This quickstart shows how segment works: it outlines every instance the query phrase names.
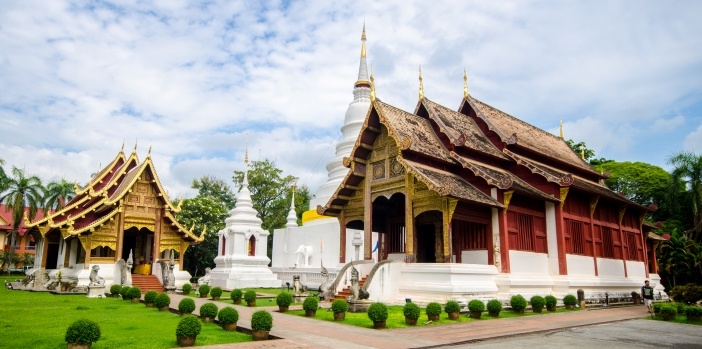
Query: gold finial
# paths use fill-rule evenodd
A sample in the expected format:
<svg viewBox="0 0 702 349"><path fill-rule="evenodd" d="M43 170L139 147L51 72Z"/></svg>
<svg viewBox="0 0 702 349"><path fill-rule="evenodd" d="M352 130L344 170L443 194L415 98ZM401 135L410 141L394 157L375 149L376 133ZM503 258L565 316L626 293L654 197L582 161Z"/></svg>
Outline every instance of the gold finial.
<svg viewBox="0 0 702 349"><path fill-rule="evenodd" d="M147 156L147 158L150 157L151 147L153 146L150 145L148 149Z"/></svg>
<svg viewBox="0 0 702 349"><path fill-rule="evenodd" d="M246 146L245 154L245 158L244 161L247 166L249 161L248 156L248 146Z"/></svg>
<svg viewBox="0 0 702 349"><path fill-rule="evenodd" d="M371 87L370 97L372 102L374 102L376 98L375 88L374 81L374 76L372 64L371 65L371 73L370 77Z"/></svg>
<svg viewBox="0 0 702 349"><path fill-rule="evenodd" d="M365 20L363 26L362 36L361 41L362 39L361 59L362 58L366 57L366 50L365 43L366 39L365 24Z"/></svg>
<svg viewBox="0 0 702 349"><path fill-rule="evenodd" d="M421 102L424 98L423 78L422 75L421 64L419 67L419 99Z"/></svg>
<svg viewBox="0 0 702 349"><path fill-rule="evenodd" d="M133 152L134 153L136 152L138 141L138 139L135 139L135 142Z"/></svg>
<svg viewBox="0 0 702 349"><path fill-rule="evenodd" d="M583 144L582 143L580 147L581 151L581 157L584 161L585 159L585 153L584 151L585 149Z"/></svg>
<svg viewBox="0 0 702 349"><path fill-rule="evenodd" d="M467 98L469 94L468 90L467 77L466 69L464 67L464 74L463 78L464 82L464 98Z"/></svg>
<svg viewBox="0 0 702 349"><path fill-rule="evenodd" d="M124 148L125 140L124 142L124 138L123 140L120 152L123 152Z"/></svg>
<svg viewBox="0 0 702 349"><path fill-rule="evenodd" d="M560 123L560 138L563 139L564 139L563 126L562 118L561 116Z"/></svg>

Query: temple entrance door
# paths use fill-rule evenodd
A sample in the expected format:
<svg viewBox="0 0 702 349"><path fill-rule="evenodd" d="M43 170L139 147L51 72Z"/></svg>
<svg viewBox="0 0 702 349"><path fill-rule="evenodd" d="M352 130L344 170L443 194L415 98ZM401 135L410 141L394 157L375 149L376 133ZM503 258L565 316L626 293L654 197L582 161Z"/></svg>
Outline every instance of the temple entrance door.
<svg viewBox="0 0 702 349"><path fill-rule="evenodd" d="M55 231L47 234L45 238L46 247L46 262L44 265L46 269L58 269L58 259L60 251L60 237L59 232Z"/></svg>
<svg viewBox="0 0 702 349"><path fill-rule="evenodd" d="M154 233L146 228L137 229L136 227L132 227L124 232L124 236L122 242L122 253L121 258L127 261L131 250L132 254L134 268L133 271L136 273L139 265L147 264L151 260L153 239Z"/></svg>
<svg viewBox="0 0 702 349"><path fill-rule="evenodd" d="M422 224L417 226L417 263L436 263L435 250L435 246L436 242L435 235L435 228L434 224Z"/></svg>

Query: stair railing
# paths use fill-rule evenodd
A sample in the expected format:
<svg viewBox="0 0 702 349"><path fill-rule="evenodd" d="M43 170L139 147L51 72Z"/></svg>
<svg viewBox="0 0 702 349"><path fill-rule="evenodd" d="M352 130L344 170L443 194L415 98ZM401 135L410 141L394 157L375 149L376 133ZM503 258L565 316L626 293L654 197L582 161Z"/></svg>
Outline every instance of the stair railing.
<svg viewBox="0 0 702 349"><path fill-rule="evenodd" d="M334 281L330 287L333 291L335 296L347 286L350 282L351 266L355 266L363 264L369 264L376 263L372 260L361 260L359 261L353 261L348 263L344 265L337 275ZM362 274L358 277L363 278Z"/></svg>

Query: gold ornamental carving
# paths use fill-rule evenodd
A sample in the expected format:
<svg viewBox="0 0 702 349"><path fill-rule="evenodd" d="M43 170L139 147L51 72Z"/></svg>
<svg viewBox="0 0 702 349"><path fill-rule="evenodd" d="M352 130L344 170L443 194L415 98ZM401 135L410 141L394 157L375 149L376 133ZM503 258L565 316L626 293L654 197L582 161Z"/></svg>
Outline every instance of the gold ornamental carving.
<svg viewBox="0 0 702 349"><path fill-rule="evenodd" d="M560 208L562 209L564 205L569 191L569 187L563 187L559 189L560 193Z"/></svg>
<svg viewBox="0 0 702 349"><path fill-rule="evenodd" d="M625 214L627 207L627 205L622 205L621 207L620 205L619 216L619 224L621 227L623 219L623 218Z"/></svg>
<svg viewBox="0 0 702 349"><path fill-rule="evenodd" d="M600 198L599 196L594 196L590 198L590 217L594 217L594 213Z"/></svg>
<svg viewBox="0 0 702 349"><path fill-rule="evenodd" d="M509 191L505 191L503 195L504 199L503 198L503 203L505 207L505 210L507 210L509 206L511 199L514 193L513 189Z"/></svg>
<svg viewBox="0 0 702 349"><path fill-rule="evenodd" d="M385 161L380 161L378 162L373 164L372 171L374 180L384 179L386 171L385 170Z"/></svg>

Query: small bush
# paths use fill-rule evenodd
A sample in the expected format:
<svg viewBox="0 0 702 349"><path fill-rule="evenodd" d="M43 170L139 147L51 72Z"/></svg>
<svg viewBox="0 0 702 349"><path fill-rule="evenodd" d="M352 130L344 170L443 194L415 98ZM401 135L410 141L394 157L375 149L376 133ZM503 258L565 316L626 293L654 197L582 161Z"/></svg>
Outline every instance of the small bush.
<svg viewBox="0 0 702 349"><path fill-rule="evenodd" d="M406 318L415 320L419 319L420 315L420 310L419 306L414 303L409 302L411 303L406 303L403 308L403 313Z"/></svg>
<svg viewBox="0 0 702 349"><path fill-rule="evenodd" d="M563 299L564 306L565 305L573 306L577 304L577 299L574 295L570 294L567 294Z"/></svg>
<svg viewBox="0 0 702 349"><path fill-rule="evenodd" d="M264 310L260 310L253 313L251 320L251 329L261 331L269 331L272 327L272 315L268 312Z"/></svg>
<svg viewBox="0 0 702 349"><path fill-rule="evenodd" d="M225 307L219 311L218 315L218 319L221 324L225 324L234 323L238 322L239 315L237 310L235 308L231 307Z"/></svg>
<svg viewBox="0 0 702 349"><path fill-rule="evenodd" d="M201 328L201 324L199 319L196 316L191 315L183 317L178 324L176 331L176 337L196 337L200 334Z"/></svg>
<svg viewBox="0 0 702 349"><path fill-rule="evenodd" d="M347 302L343 300L339 300L337 299L331 304L331 308L332 312L337 313L343 313L347 312L349 307Z"/></svg>
<svg viewBox="0 0 702 349"><path fill-rule="evenodd" d="M101 333L99 325L95 322L91 320L85 319L79 319L70 325L67 330L65 336L65 340L67 343L90 344L97 341L101 337Z"/></svg>
<svg viewBox="0 0 702 349"><path fill-rule="evenodd" d="M502 304L499 300L495 299L493 299L488 302L486 307L489 313L498 313L502 311Z"/></svg>
<svg viewBox="0 0 702 349"><path fill-rule="evenodd" d="M244 294L244 299L247 303L251 303L256 301L256 296L257 298L256 292L252 290L247 290Z"/></svg>
<svg viewBox="0 0 702 349"><path fill-rule="evenodd" d="M680 315L684 314L684 313L686 306L684 303L677 302L672 304L676 307L677 313L677 314L681 314Z"/></svg>
<svg viewBox="0 0 702 349"><path fill-rule="evenodd" d="M293 300L292 294L288 292L282 292L277 295L276 300L276 304L280 307L288 307L292 304Z"/></svg>
<svg viewBox="0 0 702 349"><path fill-rule="evenodd" d="M682 286L675 286L669 293L670 297L677 302L683 302L687 304L695 304L702 299L702 285L696 285L692 283Z"/></svg>
<svg viewBox="0 0 702 349"><path fill-rule="evenodd" d="M113 296L116 295L120 294L120 292L122 288L122 286L118 284L113 284L110 288L110 292Z"/></svg>
<svg viewBox="0 0 702 349"><path fill-rule="evenodd" d="M555 308L557 304L557 298L551 295L549 295L544 297L545 302L545 306L548 308Z"/></svg>
<svg viewBox="0 0 702 349"><path fill-rule="evenodd" d="M170 304L170 297L166 294L164 293L160 293L155 299L155 303L154 301L155 306L159 308L167 306Z"/></svg>
<svg viewBox="0 0 702 349"><path fill-rule="evenodd" d="M702 316L702 307L698 306L687 306L685 309L685 315L688 316Z"/></svg>
<svg viewBox="0 0 702 349"><path fill-rule="evenodd" d="M215 287L211 289L210 294L213 297L219 297L222 295L223 291L221 287Z"/></svg>
<svg viewBox="0 0 702 349"><path fill-rule="evenodd" d="M195 310L196 306L195 301L191 298L184 298L179 302L178 307L178 309L181 314L190 314Z"/></svg>
<svg viewBox="0 0 702 349"><path fill-rule="evenodd" d="M654 303L652 306L654 314L655 313L659 313L660 311L660 307L664 304L662 303Z"/></svg>
<svg viewBox="0 0 702 349"><path fill-rule="evenodd" d="M200 295L200 297L205 297L209 294L210 290L210 286L206 284L204 284L199 286L198 291Z"/></svg>
<svg viewBox="0 0 702 349"><path fill-rule="evenodd" d="M156 291L149 291L144 295L144 299L145 303L154 303L156 298L158 294Z"/></svg>
<svg viewBox="0 0 702 349"><path fill-rule="evenodd" d="M128 292L130 288L129 286L122 286L119 293L120 293L121 296L125 298L128 298Z"/></svg>
<svg viewBox="0 0 702 349"><path fill-rule="evenodd" d="M367 312L368 317L373 321L386 321L388 317L388 312L387 307L384 303L377 302L370 305Z"/></svg>
<svg viewBox="0 0 702 349"><path fill-rule="evenodd" d="M475 299L477 300L471 300L468 305L468 308L470 312L483 312L485 309L485 304L480 300ZM501 310L501 305L500 308Z"/></svg>
<svg viewBox="0 0 702 349"><path fill-rule="evenodd" d="M141 290L137 287L131 287L128 291L128 295L127 293L128 298L133 299L140 299L141 297Z"/></svg>
<svg viewBox="0 0 702 349"><path fill-rule="evenodd" d="M454 301L449 301L445 304L444 309L445 313L460 312L460 306L458 302Z"/></svg>
<svg viewBox="0 0 702 349"><path fill-rule="evenodd" d="M532 308L533 309L538 310L543 309L545 305L545 298L537 295L532 297L531 297L530 301Z"/></svg>
<svg viewBox="0 0 702 349"><path fill-rule="evenodd" d="M440 315L441 313L441 308L440 304L435 302L432 302L428 304L425 311L427 315Z"/></svg>
<svg viewBox="0 0 702 349"><path fill-rule="evenodd" d="M239 289L233 289L230 294L230 298L235 302L241 299L243 295L242 291Z"/></svg>
<svg viewBox="0 0 702 349"><path fill-rule="evenodd" d="M655 313L659 314L672 315L676 315L677 313L677 307L673 304L669 303L665 303L660 306L658 311Z"/></svg>
<svg viewBox="0 0 702 349"><path fill-rule="evenodd" d="M318 307L318 299L315 297L307 297L303 302L303 309L306 311L316 311Z"/></svg>
<svg viewBox="0 0 702 349"><path fill-rule="evenodd" d="M218 308L216 304L209 302L210 303L203 304L200 308L199 312L201 317L206 317L215 318L218 313Z"/></svg>
<svg viewBox="0 0 702 349"><path fill-rule="evenodd" d="M189 283L185 283L182 287L183 294L188 295L189 295L192 290L192 285Z"/></svg>
<svg viewBox="0 0 702 349"><path fill-rule="evenodd" d="M527 304L527 303L526 299L522 296L518 294L511 297L510 301L510 305L513 311L517 312L521 312L522 311L526 308Z"/></svg>

